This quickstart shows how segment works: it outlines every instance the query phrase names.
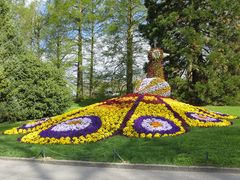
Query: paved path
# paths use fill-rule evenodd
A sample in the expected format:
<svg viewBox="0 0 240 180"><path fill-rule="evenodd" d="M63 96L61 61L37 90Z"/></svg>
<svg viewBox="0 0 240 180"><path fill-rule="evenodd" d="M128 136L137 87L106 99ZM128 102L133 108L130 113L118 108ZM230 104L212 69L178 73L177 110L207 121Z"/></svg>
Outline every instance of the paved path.
<svg viewBox="0 0 240 180"><path fill-rule="evenodd" d="M228 173L198 172L174 171L152 170L126 169L116 168L91 167L77 166L60 165L39 163L39 162L7 160L0 160L0 179L3 180L56 180L118 180L179 180L240 180L240 173Z"/></svg>

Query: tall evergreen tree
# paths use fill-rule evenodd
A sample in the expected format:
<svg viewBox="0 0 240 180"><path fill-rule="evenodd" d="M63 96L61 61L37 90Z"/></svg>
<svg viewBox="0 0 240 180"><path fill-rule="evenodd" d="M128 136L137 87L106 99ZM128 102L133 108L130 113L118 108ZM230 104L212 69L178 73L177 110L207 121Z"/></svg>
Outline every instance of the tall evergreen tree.
<svg viewBox="0 0 240 180"><path fill-rule="evenodd" d="M139 27L140 29L149 40L153 47L154 40L157 40L158 46L162 47L165 51L172 55L166 59L165 69L172 84L175 96L196 104L216 103L221 104L240 103L240 90L239 92L240 82L239 59L240 53L239 49L240 35L239 27L240 15L240 3L236 0L231 1L223 0L207 0L199 1L195 0L185 1L173 1L167 0L163 1L145 0L145 5L148 10L147 22Z"/></svg>
<svg viewBox="0 0 240 180"><path fill-rule="evenodd" d="M65 70L70 66L72 65L72 63L69 58L68 56L72 54L73 52L73 42L74 40L70 34L72 30L71 27L71 23L68 16L66 12L66 10L68 6L68 2L64 1L54 0L54 1L47 3L47 14L45 15L46 27L44 28L45 44L46 42L45 52L47 56L47 60L48 58L57 68L61 68Z"/></svg>
<svg viewBox="0 0 240 180"><path fill-rule="evenodd" d="M41 42L43 38L43 33L44 25L45 23L43 14L41 12L41 4L39 1L35 1L31 2L28 6L26 6L26 2L23 0L17 0L13 5L13 9L16 25L19 30L20 37L25 40L23 41L25 45L26 46L40 58L42 57L42 53L43 53L41 45Z"/></svg>
<svg viewBox="0 0 240 180"><path fill-rule="evenodd" d="M102 30L102 23L105 19L105 17L103 11L102 1L100 0L91 0L89 3L88 9L87 22L86 24L90 24L90 26L86 28L90 35L90 56L89 75L89 95L91 98L93 93L94 77L94 68L95 54L95 50L96 38L98 38L101 30Z"/></svg>
<svg viewBox="0 0 240 180"><path fill-rule="evenodd" d="M76 40L75 42L77 51L76 55L77 55L76 65L77 69L77 79L76 96L75 100L78 102L82 100L84 95L84 90L83 71L83 28L85 16L84 17L85 4L89 2L89 0L71 0L67 2L67 8L69 20L71 21L72 29L71 33L73 33L77 36L74 36Z"/></svg>
<svg viewBox="0 0 240 180"><path fill-rule="evenodd" d="M12 56L21 52L22 50L22 41L17 34L19 34L18 33L14 25L13 14L10 8L10 3L6 3L8 2L4 0L1 0L0 3L0 63L2 63L7 60L11 59Z"/></svg>
<svg viewBox="0 0 240 180"><path fill-rule="evenodd" d="M109 23L108 29L111 34L115 36L116 50L121 49L123 61L125 65L126 85L126 93L133 93L133 74L134 68L133 68L135 60L134 53L139 50L137 41L138 37L138 28L137 28L139 23L143 22L145 15L145 9L143 5L141 0L132 0L112 1L110 0L105 2L109 6L111 16L107 22Z"/></svg>

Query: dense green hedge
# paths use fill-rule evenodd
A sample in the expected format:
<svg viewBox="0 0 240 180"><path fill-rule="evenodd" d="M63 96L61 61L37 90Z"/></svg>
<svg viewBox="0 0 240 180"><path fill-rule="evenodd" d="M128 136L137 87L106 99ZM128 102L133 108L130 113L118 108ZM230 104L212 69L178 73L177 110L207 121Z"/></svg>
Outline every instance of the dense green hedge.
<svg viewBox="0 0 240 180"><path fill-rule="evenodd" d="M55 115L60 113L70 104L71 98L71 94L69 89L66 84L67 84L64 79L64 73L50 64L46 63L34 58L34 56L28 55L22 55L16 60L8 61L4 64L5 68L1 65L0 72L0 79L1 83L0 92L1 97L0 108L0 121L13 120L18 120L38 118L46 116L50 116Z"/></svg>

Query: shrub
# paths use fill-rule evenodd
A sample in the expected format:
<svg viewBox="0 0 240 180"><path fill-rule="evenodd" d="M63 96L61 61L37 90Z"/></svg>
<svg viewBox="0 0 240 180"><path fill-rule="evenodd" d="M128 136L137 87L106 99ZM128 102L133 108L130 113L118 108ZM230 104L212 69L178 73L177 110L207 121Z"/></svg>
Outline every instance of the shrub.
<svg viewBox="0 0 240 180"><path fill-rule="evenodd" d="M3 87L0 91L1 95L0 112L0 117L1 121L20 120L39 118L47 116L52 116L60 113L64 110L70 105L71 99L71 94L69 89L66 84L67 84L64 79L64 73L60 70L54 67L50 64L39 60L28 54L29 55L22 55L16 59L11 60L4 63L5 69L5 76L7 77L5 81L9 82L7 86Z"/></svg>

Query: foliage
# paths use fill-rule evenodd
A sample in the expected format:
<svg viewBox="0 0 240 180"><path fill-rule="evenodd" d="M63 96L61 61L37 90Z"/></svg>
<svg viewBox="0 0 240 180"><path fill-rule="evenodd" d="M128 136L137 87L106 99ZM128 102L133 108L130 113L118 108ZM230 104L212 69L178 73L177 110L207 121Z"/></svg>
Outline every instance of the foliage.
<svg viewBox="0 0 240 180"><path fill-rule="evenodd" d="M74 43L73 39L76 38L69 34L73 29L71 26L71 22L69 18L68 13L65 12L68 7L68 3L66 1L62 1L54 0L56 1L49 2L47 5L46 10L47 12L43 16L46 25L44 26L43 35L43 40L46 44L45 48L44 50L47 56L47 59L50 61L58 68L66 69L70 67L74 64L74 60L68 59L68 55L74 53L73 49Z"/></svg>
<svg viewBox="0 0 240 180"><path fill-rule="evenodd" d="M42 42L45 20L40 9L41 9L41 5L40 1L32 1L32 3L27 6L25 5L25 1L23 0L19 0L17 1L13 1L11 10L12 9L14 16L14 23L16 27L17 27L19 31L18 32L19 36L23 39L23 43L33 52L40 58L43 56L43 48L41 44Z"/></svg>
<svg viewBox="0 0 240 180"><path fill-rule="evenodd" d="M11 56L20 52L21 52L22 48L22 40L17 36L15 35L18 33L14 25L13 16L13 12L12 14L10 6L5 0L1 0L0 3L0 58L4 58L3 57L6 59L10 58Z"/></svg>
<svg viewBox="0 0 240 180"><path fill-rule="evenodd" d="M170 53L169 57L165 59L165 69L167 72L169 80L172 84L173 94L180 95L179 97L184 100L195 104L240 104L240 71L239 62L240 54L239 47L240 36L239 25L240 5L239 1L216 0L212 1L207 0L201 1L160 1L146 0L145 5L148 9L147 23L140 26L140 29L149 40L152 45L157 41L157 45L162 47L164 51Z"/></svg>
<svg viewBox="0 0 240 180"><path fill-rule="evenodd" d="M23 44L38 56L42 60L50 62L60 69L64 69L69 83L76 95L76 100L83 100L87 95L94 97L99 84L109 80L97 78L99 77L112 76L107 78L117 79L122 92L125 92L126 87L133 88L125 84L132 85L129 81L134 81L139 75L141 71L141 65L137 60L144 61L146 52L142 49L142 44L146 44L145 40L141 38L138 32L138 23L143 21L145 14L145 8L140 0L123 1L103 0L85 0L81 1L71 0L31 1L31 4L24 0L12 1L15 24L18 28L18 35L22 38ZM133 43L132 39L133 34Z"/></svg>
<svg viewBox="0 0 240 180"><path fill-rule="evenodd" d="M109 0L105 3L108 8L109 14L110 14L108 19L106 22L105 30L109 35L107 44L110 45L106 48L110 53L114 53L115 57L114 60L117 65L118 69L123 69L124 73L126 77L126 93L133 93L133 78L136 67L135 64L137 58L136 56L142 52L141 41L144 41L139 36L138 27L137 29L139 23L143 22L145 15L146 10L141 0L131 0L115 1Z"/></svg>
<svg viewBox="0 0 240 180"><path fill-rule="evenodd" d="M1 110L6 112L1 112L1 120L18 120L38 118L46 116L52 116L61 113L69 104L71 99L69 90L66 86L63 75L60 71L48 63L44 63L40 61L33 56L27 55L28 56L20 55L17 60L5 63L6 67L7 78L11 83L4 89L2 93L5 97L1 104L2 106Z"/></svg>
<svg viewBox="0 0 240 180"><path fill-rule="evenodd" d="M0 1L0 9L1 13L0 20L1 24L0 29L0 81L0 121L20 120L34 118L38 118L44 116L51 116L60 113L69 105L70 99L70 93L64 79L64 73L45 62L40 61L33 52L27 50L27 47L20 36L15 25L14 20L15 17L11 10L12 8L12 4L5 1Z"/></svg>

